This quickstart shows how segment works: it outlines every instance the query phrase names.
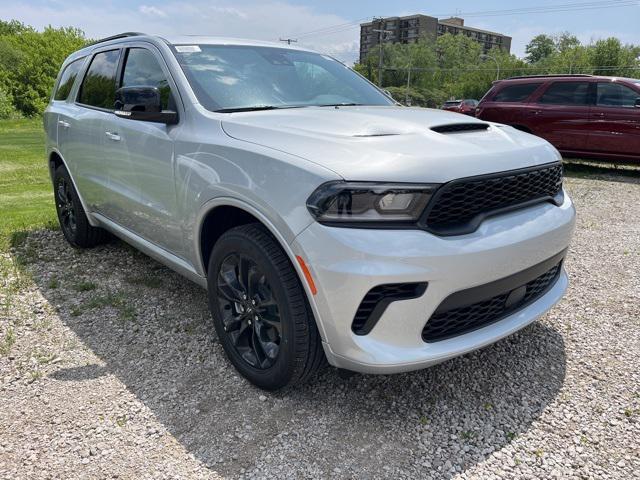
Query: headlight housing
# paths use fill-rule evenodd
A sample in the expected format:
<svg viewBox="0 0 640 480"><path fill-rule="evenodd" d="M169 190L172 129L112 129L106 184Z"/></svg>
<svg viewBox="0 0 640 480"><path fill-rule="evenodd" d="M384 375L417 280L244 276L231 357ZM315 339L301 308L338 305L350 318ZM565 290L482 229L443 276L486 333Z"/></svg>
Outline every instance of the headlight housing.
<svg viewBox="0 0 640 480"><path fill-rule="evenodd" d="M376 225L387 222L394 225L405 224L414 224L418 221L437 185L429 184L415 184L335 181L324 184L314 191L307 201L307 208L317 221L323 224L346 226L350 224L361 226L371 223Z"/></svg>

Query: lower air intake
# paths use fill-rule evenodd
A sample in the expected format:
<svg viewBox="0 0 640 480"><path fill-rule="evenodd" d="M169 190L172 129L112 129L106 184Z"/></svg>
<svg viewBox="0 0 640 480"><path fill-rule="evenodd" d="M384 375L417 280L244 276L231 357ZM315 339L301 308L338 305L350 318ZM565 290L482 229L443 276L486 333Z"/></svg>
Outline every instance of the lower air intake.
<svg viewBox="0 0 640 480"><path fill-rule="evenodd" d="M553 265L549 268L549 260L518 274L478 287L454 293L445 299L427 322L422 333L423 341L430 343L435 342L458 336L489 325L502 319L514 313L540 298L553 286L559 277L563 260L556 257L551 258ZM539 272L544 267L543 273ZM530 277L535 274L534 278Z"/></svg>
<svg viewBox="0 0 640 480"><path fill-rule="evenodd" d="M382 285L375 287L368 292L362 301L357 311L352 324L352 331L358 335L366 335L372 330L390 303L397 301L417 298L423 295L427 287L427 283L407 283L403 284L394 284Z"/></svg>

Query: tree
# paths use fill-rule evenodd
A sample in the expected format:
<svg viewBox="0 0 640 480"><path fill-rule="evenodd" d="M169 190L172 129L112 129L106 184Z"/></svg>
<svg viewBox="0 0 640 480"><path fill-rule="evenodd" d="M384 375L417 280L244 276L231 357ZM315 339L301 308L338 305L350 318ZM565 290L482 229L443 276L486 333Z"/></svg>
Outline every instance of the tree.
<svg viewBox="0 0 640 480"><path fill-rule="evenodd" d="M41 33L16 21L0 22L0 86L6 97L11 99L16 109L28 116L41 114L46 106L61 64L70 53L85 46L87 42L82 31L74 28L59 28L47 27Z"/></svg>
<svg viewBox="0 0 640 480"><path fill-rule="evenodd" d="M555 49L561 54L574 49L580 46L581 44L578 38L568 32L564 32L555 37Z"/></svg>
<svg viewBox="0 0 640 480"><path fill-rule="evenodd" d="M526 47L525 52L527 54L526 61L531 64L539 62L550 56L557 51L555 42L553 38L545 34L541 34L534 37Z"/></svg>
<svg viewBox="0 0 640 480"><path fill-rule="evenodd" d="M594 44L590 50L590 63L595 73L606 75L610 75L625 76L630 74L632 68L640 65L638 58L640 54L640 47L631 45L622 45L619 39L610 36L610 38L599 40Z"/></svg>
<svg viewBox="0 0 640 480"><path fill-rule="evenodd" d="M14 20L6 21L0 20L0 35L14 35L26 31L33 31L33 28L27 26L21 22Z"/></svg>

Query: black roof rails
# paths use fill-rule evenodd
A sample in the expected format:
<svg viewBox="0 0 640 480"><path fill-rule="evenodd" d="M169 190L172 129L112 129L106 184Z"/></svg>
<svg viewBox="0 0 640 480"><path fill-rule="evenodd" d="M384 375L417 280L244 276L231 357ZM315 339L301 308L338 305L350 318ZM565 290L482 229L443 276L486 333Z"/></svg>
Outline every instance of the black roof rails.
<svg viewBox="0 0 640 480"><path fill-rule="evenodd" d="M539 75L531 75L515 76L507 78L507 80L515 79L538 78L571 77L591 77L594 75L586 74L541 74Z"/></svg>
<svg viewBox="0 0 640 480"><path fill-rule="evenodd" d="M124 38L136 36L141 36L146 35L145 33L137 32L125 32L118 34L100 39L90 43L89 45L94 45L105 42L122 38Z"/></svg>

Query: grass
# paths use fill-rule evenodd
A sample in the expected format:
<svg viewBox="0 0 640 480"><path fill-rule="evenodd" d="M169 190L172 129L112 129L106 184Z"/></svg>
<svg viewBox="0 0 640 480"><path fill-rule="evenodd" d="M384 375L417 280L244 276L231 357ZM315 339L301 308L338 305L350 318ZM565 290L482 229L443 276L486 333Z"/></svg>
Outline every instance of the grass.
<svg viewBox="0 0 640 480"><path fill-rule="evenodd" d="M71 316L77 317L88 311L108 307L115 308L118 312L120 320L124 322L137 320L137 313L135 307L129 303L129 299L125 293L121 292L110 292L106 294L94 296L80 305L73 307L70 312Z"/></svg>
<svg viewBox="0 0 640 480"><path fill-rule="evenodd" d="M0 343L0 356L3 356L9 353L16 340L14 331L12 327L9 327L5 333Z"/></svg>
<svg viewBox="0 0 640 480"><path fill-rule="evenodd" d="M74 289L79 292L83 292L95 290L97 286L94 282L88 281L80 281L73 285Z"/></svg>
<svg viewBox="0 0 640 480"><path fill-rule="evenodd" d="M24 235L22 232L41 227L53 227L56 223L52 189L45 157L42 120L21 119L21 120L0 121L0 251L4 251L11 245L13 237Z"/></svg>

